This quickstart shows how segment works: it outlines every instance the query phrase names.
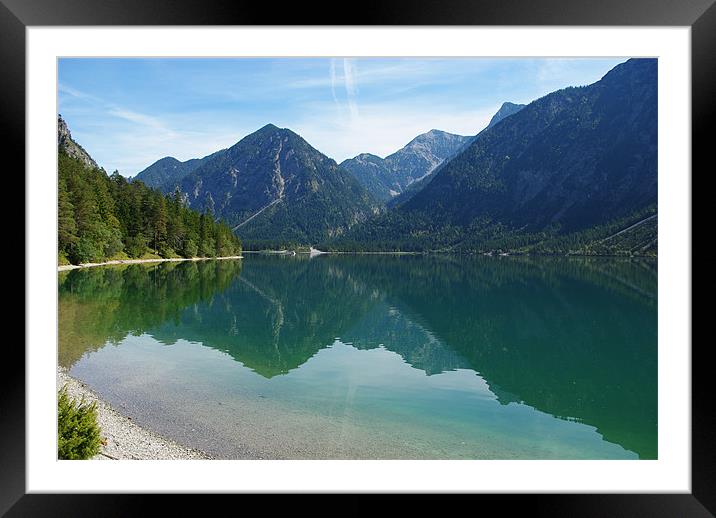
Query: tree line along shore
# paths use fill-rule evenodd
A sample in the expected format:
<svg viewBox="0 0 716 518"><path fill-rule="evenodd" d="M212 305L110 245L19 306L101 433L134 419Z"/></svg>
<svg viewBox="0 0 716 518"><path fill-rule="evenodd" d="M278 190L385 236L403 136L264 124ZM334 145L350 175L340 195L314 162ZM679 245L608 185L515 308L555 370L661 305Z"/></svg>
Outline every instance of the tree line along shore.
<svg viewBox="0 0 716 518"><path fill-rule="evenodd" d="M101 169L87 166L76 158L70 156L60 148L58 163L59 180L58 187L58 263L61 265L144 259L191 259L197 257L234 257L240 255L242 248L240 240L225 223L216 220L208 210L202 213L187 208L179 193L166 195L139 182L130 182L116 171L109 176Z"/></svg>

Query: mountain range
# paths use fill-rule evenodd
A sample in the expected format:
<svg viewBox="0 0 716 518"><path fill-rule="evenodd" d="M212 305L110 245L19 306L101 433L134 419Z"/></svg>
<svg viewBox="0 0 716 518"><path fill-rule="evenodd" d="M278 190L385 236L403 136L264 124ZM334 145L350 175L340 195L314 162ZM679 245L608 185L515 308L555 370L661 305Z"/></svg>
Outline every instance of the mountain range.
<svg viewBox="0 0 716 518"><path fill-rule="evenodd" d="M409 185L401 193L390 200L385 204L389 207L396 207L405 203L409 200L426 185L430 182L435 175L449 162L451 158L459 154L473 142L485 131L493 126L507 117L520 111L526 105L505 102L493 116L486 127L480 133L465 140L462 145L453 152L447 159L442 162L429 173Z"/></svg>
<svg viewBox="0 0 716 518"><path fill-rule="evenodd" d="M382 249L403 249L430 250L525 250L536 243L598 228L588 239L606 240L610 233L647 220L651 224L640 227L639 248L655 251L657 184L657 67L655 59L631 59L615 67L594 84L555 91L527 105L504 103L485 129L471 137L433 130L417 136L404 147L384 159L365 152L338 165L292 131L269 124L230 147L203 158L182 162L167 156L138 174L135 179L167 192L179 189L187 205L226 220L245 241L312 244L341 249L370 249L373 244ZM578 245L583 247L586 238L581 235Z"/></svg>
<svg viewBox="0 0 716 518"><path fill-rule="evenodd" d="M168 156L161 159L151 165L138 174L136 178L141 180L147 185L170 193L181 181L185 177L212 158L227 150L223 149L200 159L192 159L182 162L173 157Z"/></svg>
<svg viewBox="0 0 716 518"><path fill-rule="evenodd" d="M409 200L371 222L371 228L357 229L341 246L352 246L370 239L372 246L385 249L394 248L489 251L493 250L603 253L607 243L611 248L617 233L628 228L631 239L622 241L618 249L605 253L656 253L657 155L657 63L655 59L631 59L608 72L599 82L583 87L571 87L548 94L486 129L435 173L433 178ZM552 248L542 246L548 240L556 244Z"/></svg>
<svg viewBox="0 0 716 518"><path fill-rule="evenodd" d="M268 124L227 149L220 150L200 159L192 159L182 162L173 157L164 157L137 174L135 179L169 194L178 189L188 206L199 211L211 210L214 216L228 222L239 236L248 241L306 243L326 241L340 236L353 227L384 211L383 205L394 197L401 199L399 195L412 185L420 185L443 163L475 138L434 130L417 136L402 148L384 159L366 153L338 164L312 147L295 132ZM489 123L493 124L516 111L520 105L505 102Z"/></svg>
<svg viewBox="0 0 716 518"><path fill-rule="evenodd" d="M633 208L657 202L657 88L655 60L632 60L614 68L598 82L589 86L560 90L535 101L511 117L488 129L466 149L447 164L426 187L404 206L405 211L423 211L450 223L466 225L481 217L498 220L510 226L538 230L555 224L566 230L575 230L622 215Z"/></svg>
<svg viewBox="0 0 716 518"><path fill-rule="evenodd" d="M451 156L471 138L434 129L416 137L405 146L384 159L369 153L360 154L354 158L343 161L340 165L347 170L379 201L386 202L404 191L409 185L426 177L446 159Z"/></svg>
<svg viewBox="0 0 716 518"><path fill-rule="evenodd" d="M269 124L244 138L231 147L194 162L175 163L167 157L136 176L136 179L146 181L168 193L179 188L187 205L196 210L207 211L227 222L243 240L284 240L296 243L310 243L337 237L355 225L365 221L380 211L380 207L365 189L345 170L339 167L336 162L319 152L293 131ZM162 178L161 183L153 183L167 168L163 164L174 164L176 175Z"/></svg>
<svg viewBox="0 0 716 518"><path fill-rule="evenodd" d="M447 159L453 156L473 140L476 136L462 136L434 129L413 138L406 146L384 158L368 153L362 153L351 159L344 160L339 165L350 173L378 202L385 203L404 192L411 185L418 184L428 178ZM228 149L222 149L205 157L192 159L182 162L170 156L160 159L136 175L135 179L140 180L149 186L168 192L182 186L182 180L213 159L226 153ZM510 115L520 110L524 105L505 102L490 120L488 128Z"/></svg>
<svg viewBox="0 0 716 518"><path fill-rule="evenodd" d="M445 162L459 153L478 136L462 136L434 129L416 137L403 148L383 159L367 152L343 161L340 165L350 171L359 182L378 200L390 206L394 206L404 202L425 185ZM526 105L505 102L493 116L485 129L489 128L520 110Z"/></svg>

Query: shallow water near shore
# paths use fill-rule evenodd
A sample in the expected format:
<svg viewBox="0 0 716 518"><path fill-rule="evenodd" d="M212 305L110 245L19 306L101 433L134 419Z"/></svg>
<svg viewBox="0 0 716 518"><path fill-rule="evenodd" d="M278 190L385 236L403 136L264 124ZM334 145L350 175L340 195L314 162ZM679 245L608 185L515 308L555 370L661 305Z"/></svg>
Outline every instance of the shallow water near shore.
<svg viewBox="0 0 716 518"><path fill-rule="evenodd" d="M76 270L59 273L59 363L134 422L219 458L392 459L648 459L657 457L657 262L606 258L554 258L419 256L321 256L312 258L251 255L242 260L122 265Z"/></svg>

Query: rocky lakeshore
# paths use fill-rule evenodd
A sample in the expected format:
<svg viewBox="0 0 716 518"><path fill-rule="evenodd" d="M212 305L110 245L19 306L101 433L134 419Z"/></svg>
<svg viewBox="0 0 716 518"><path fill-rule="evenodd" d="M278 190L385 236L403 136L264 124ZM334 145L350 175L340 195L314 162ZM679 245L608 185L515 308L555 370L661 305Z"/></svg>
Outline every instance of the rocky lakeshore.
<svg viewBox="0 0 716 518"><path fill-rule="evenodd" d="M101 399L82 382L68 375L64 369L57 367L57 387L58 391L65 385L68 394L72 399L89 401L97 403L97 418L103 441L100 453L91 460L122 460L126 459L143 460L177 460L210 459L209 455L201 451L183 446L154 432L143 428L132 422L130 418L122 415Z"/></svg>
<svg viewBox="0 0 716 518"><path fill-rule="evenodd" d="M129 264L151 263L160 262L175 262L192 261L215 260L242 259L242 256L227 256L223 257L219 257L171 258L147 259L139 259L117 260L109 261L98 263L84 263L77 265L70 264L58 266L58 271L63 271L89 267L110 265Z"/></svg>

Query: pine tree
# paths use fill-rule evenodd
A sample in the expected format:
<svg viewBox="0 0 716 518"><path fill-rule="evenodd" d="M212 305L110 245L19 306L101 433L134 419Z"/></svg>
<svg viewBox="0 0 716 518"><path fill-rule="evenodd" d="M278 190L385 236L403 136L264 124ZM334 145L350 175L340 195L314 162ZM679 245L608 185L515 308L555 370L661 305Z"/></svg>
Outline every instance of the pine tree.
<svg viewBox="0 0 716 518"><path fill-rule="evenodd" d="M66 183L64 178L60 178L58 188L58 244L59 250L67 259L74 253L72 252L78 241L77 228L74 217L74 208L67 190Z"/></svg>
<svg viewBox="0 0 716 518"><path fill-rule="evenodd" d="M110 177L101 169L85 167L81 162L60 150L58 164L59 175L58 192L58 254L74 263L105 260L122 252L133 258L142 257L150 248L165 258L179 254L185 257L229 255L241 249L240 241L224 223L216 222L211 211L201 214L186 207L181 191L167 196L146 186L140 181L129 182L116 171Z"/></svg>

